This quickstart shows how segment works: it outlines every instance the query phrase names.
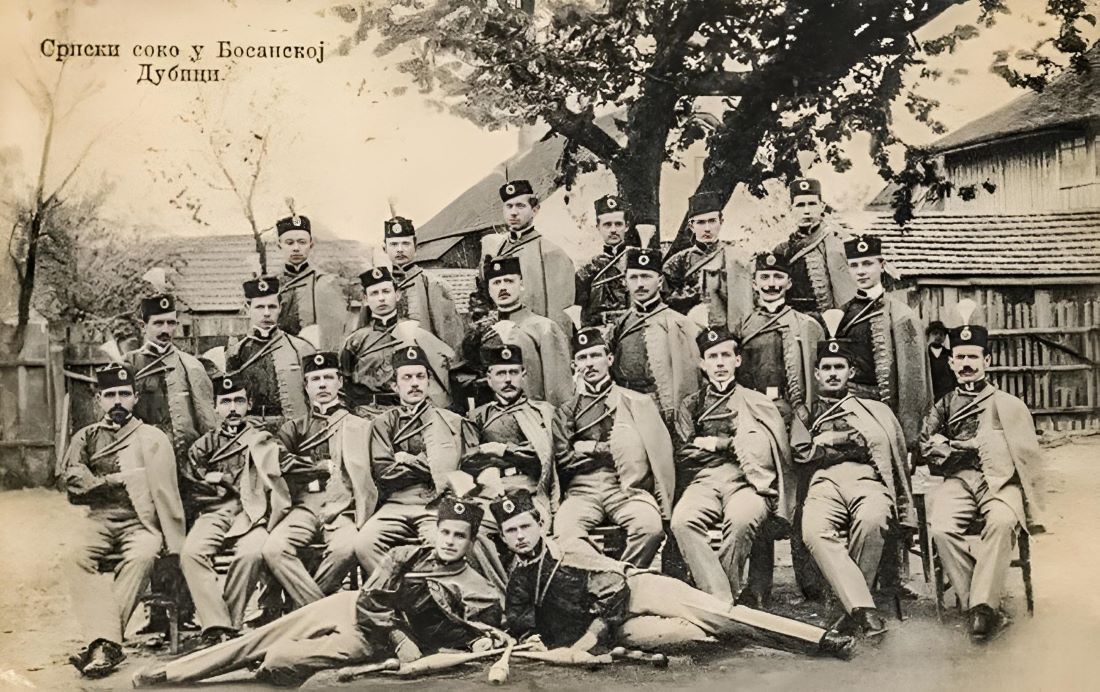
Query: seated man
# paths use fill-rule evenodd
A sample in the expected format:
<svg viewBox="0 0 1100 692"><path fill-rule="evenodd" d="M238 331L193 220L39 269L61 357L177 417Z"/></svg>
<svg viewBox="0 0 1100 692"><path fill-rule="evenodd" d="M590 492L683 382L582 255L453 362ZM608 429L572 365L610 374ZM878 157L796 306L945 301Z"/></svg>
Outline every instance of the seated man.
<svg viewBox="0 0 1100 692"><path fill-rule="evenodd" d="M377 494L371 476L366 447L370 429L367 421L349 412L339 397L343 383L336 352L318 352L307 357L301 366L310 407L307 414L287 421L279 428L277 436L284 453L281 461L282 473L290 489L293 505L286 517L273 529L263 548L264 558L272 574L298 608L337 591L356 562L354 548L359 529L373 511ZM323 538L324 552L315 575L310 575L298 553L318 537Z"/></svg>
<svg viewBox="0 0 1100 692"><path fill-rule="evenodd" d="M444 491L448 473L458 470L462 456L472 446L470 426L457 414L437 407L428 399L429 367L425 353L418 347L410 346L394 352L392 359L400 405L387 411L374 420L371 427L368 452L373 477L378 489L378 507L366 521L356 539L355 552L361 564L369 571L377 569L388 552L398 545L433 542L437 512L428 504Z"/></svg>
<svg viewBox="0 0 1100 692"><path fill-rule="evenodd" d="M663 521L670 516L674 478L671 441L657 405L651 397L613 384L609 373L614 360L599 328L586 328L574 337L574 363L582 378L577 392L557 410L553 431L557 471L562 480L565 496L554 518L553 533L564 541L583 537L606 520L622 527L626 535L622 560L644 568L651 563L664 538Z"/></svg>
<svg viewBox="0 0 1100 692"><path fill-rule="evenodd" d="M468 450L462 462L462 470L481 480L497 475L502 489L523 488L532 492L547 518L557 508L559 501L559 485L553 457L552 429L555 409L549 402L531 400L526 396L523 354L520 346L490 346L483 358L487 366L487 382L496 399L476 409L470 417L478 443ZM488 527L489 531L496 533L496 524ZM485 524L491 524L492 518L488 517Z"/></svg>
<svg viewBox="0 0 1100 692"><path fill-rule="evenodd" d="M905 443L900 424L890 409L879 401L855 397L846 390L851 371L851 358L846 341L831 339L818 344L815 377L820 398L811 405L808 420L794 419L791 438L795 462L807 465L813 471L802 511L802 539L854 625L870 637L886 633L885 621L875 608L870 589L878 571L891 521L897 516L905 517L912 505L905 462ZM833 312L834 325L841 315L839 310L828 310L825 315L827 325Z"/></svg>
<svg viewBox="0 0 1100 692"><path fill-rule="evenodd" d="M741 577L752 546L761 528L773 513L788 521L793 516L795 489L786 430L779 410L769 396L736 384L735 375L740 363L739 342L725 327L704 330L698 337L702 368L708 380L706 387L681 402L676 428L678 476L684 490L673 511L671 528L697 587L727 602L749 597L751 590L741 593ZM719 554L711 548L707 531L716 526L722 528L722 545ZM767 593L751 593L755 603L765 600Z"/></svg>
<svg viewBox="0 0 1100 692"><path fill-rule="evenodd" d="M185 538L184 510L179 492L176 465L171 440L164 432L135 418L132 412L138 398L133 385L133 373L125 366L113 364L96 371L96 401L104 415L102 420L79 430L70 441L60 472L70 503L89 507L81 545L67 571L75 614L88 646L68 660L87 678L108 676L125 657L121 646L126 625L148 585L156 559L164 549L171 555L178 555ZM98 574L100 560L117 554L122 557L114 572L113 593L106 586L106 578Z"/></svg>
<svg viewBox="0 0 1100 692"><path fill-rule="evenodd" d="M718 599L669 576L639 570L628 564L593 553L591 546L578 542L560 544L544 536L530 493L518 489L491 503L491 510L501 528L504 543L517 555L506 589L505 620L510 634L520 639L538 634L547 647L568 647L589 652L610 647L627 631L629 619L641 616L657 616L653 628L693 632L686 641L708 636L743 641L805 653L820 653L845 658L851 654L853 640L813 626Z"/></svg>
<svg viewBox="0 0 1100 692"><path fill-rule="evenodd" d="M1024 402L992 385L985 377L991 359L987 351L988 331L982 326L966 325L950 330L951 363L960 385L937 402L924 420L920 443L923 460L945 481L929 497L929 530L949 582L968 614L971 639L982 643L998 633L1008 623L1000 608L1005 578L1019 527L1032 533L1042 531L1040 498L1034 485L1041 455L1032 417ZM965 533L974 523L981 523L981 539L975 555L967 549Z"/></svg>
<svg viewBox="0 0 1100 692"><path fill-rule="evenodd" d="M221 675L260 662L257 679L280 685L299 685L319 670L380 660L394 655L404 663L440 649L485 648L487 638L500 643L506 637L494 628L500 625L502 612L501 593L465 562L483 515L479 506L447 496L440 501L435 546L404 546L391 552L358 592L348 590L326 597L243 636L135 674L134 687L193 682Z"/></svg>
<svg viewBox="0 0 1100 692"><path fill-rule="evenodd" d="M276 525L290 508L290 495L279 465L280 450L274 436L256 426L245 417L251 405L245 382L228 376L214 378L215 413L220 420L219 428L203 435L191 446L182 476L185 492L198 514L187 536L180 554L180 565L193 599L206 644L217 643L233 636L241 627L247 605L264 568L262 549L270 528ZM223 592L214 569L213 559L229 541L235 545Z"/></svg>

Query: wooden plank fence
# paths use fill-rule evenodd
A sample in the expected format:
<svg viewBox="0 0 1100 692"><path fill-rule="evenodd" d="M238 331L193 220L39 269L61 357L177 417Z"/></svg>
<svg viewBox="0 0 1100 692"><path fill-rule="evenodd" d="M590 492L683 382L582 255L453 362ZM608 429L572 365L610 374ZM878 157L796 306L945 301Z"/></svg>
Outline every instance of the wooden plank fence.
<svg viewBox="0 0 1100 692"><path fill-rule="evenodd" d="M1042 286L968 287L921 285L917 289L918 308L924 321L940 319L950 326L958 322L955 306L961 298L971 298L978 303L980 312L974 320L990 328L991 379L998 387L1026 401L1039 427L1052 430L1100 429L1100 289L1094 286Z"/></svg>
<svg viewBox="0 0 1100 692"><path fill-rule="evenodd" d="M62 365L62 349L60 344L52 340L44 325L31 323L24 347L15 353L0 345L0 489L14 489L47 485L53 481L54 460L60 451L57 447L65 421L56 414L63 408L65 396L64 383L60 376ZM0 343L10 344L11 328L5 325L0 330Z"/></svg>

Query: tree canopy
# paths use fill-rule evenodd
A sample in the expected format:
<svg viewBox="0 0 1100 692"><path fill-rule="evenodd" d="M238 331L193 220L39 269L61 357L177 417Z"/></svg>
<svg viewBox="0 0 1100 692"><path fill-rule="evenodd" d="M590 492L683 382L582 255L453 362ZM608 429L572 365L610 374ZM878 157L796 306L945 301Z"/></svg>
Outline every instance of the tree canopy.
<svg viewBox="0 0 1100 692"><path fill-rule="evenodd" d="M698 188L729 196L739 184L759 196L770 178L788 179L801 173L799 151L842 171L851 165L844 147L857 132L869 133L872 159L883 178L900 184L894 201L899 222L911 216L914 189L921 187L946 195L951 189L926 151L906 146L895 132L892 109L897 102L936 131L944 131L935 116L937 101L921 94L920 86L943 76L925 62L994 25L997 16L1008 11L1003 0L976 0L981 12L976 25L959 25L945 35L921 41L914 32L960 0L638 0L515 2L504 0L396 0L381 7L363 5L355 33L344 40L339 50L348 52L378 32L378 54L405 51L400 66L421 91L433 94L442 106L487 128L543 123L568 141L560 167L563 184L599 164L609 168L639 222L656 223L661 166L693 143L705 138L708 153ZM1086 69L1081 23L1095 23L1082 0L1050 0L1047 6L1054 32L1045 45L1012 57L1033 61L1037 69L1026 73L1014 70L1007 54L995 55L993 69L1014 84L1039 89L1062 64L1052 56L1062 55L1075 69ZM703 127L694 114L702 97L717 97L723 111L716 127ZM596 118L611 114L615 128L601 127Z"/></svg>

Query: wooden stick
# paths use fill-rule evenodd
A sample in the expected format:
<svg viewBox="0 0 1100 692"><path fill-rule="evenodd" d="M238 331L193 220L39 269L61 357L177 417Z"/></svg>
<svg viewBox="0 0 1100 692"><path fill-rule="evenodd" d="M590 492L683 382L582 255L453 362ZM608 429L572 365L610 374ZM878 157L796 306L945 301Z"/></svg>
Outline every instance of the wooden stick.
<svg viewBox="0 0 1100 692"><path fill-rule="evenodd" d="M341 682L346 682L354 680L376 672L397 671L401 665L399 660L395 658L391 658L379 663L368 664L343 668L337 674L337 680Z"/></svg>
<svg viewBox="0 0 1100 692"><path fill-rule="evenodd" d="M509 663L510 657L514 647L514 643L510 643L506 648L500 659L491 667L488 673L488 680L491 684L498 685L503 685L509 680L510 668Z"/></svg>

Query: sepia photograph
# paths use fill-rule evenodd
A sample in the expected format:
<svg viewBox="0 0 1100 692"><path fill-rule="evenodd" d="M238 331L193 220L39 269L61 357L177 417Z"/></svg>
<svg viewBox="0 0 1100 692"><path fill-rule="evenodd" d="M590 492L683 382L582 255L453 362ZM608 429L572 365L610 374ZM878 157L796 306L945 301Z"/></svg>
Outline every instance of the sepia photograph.
<svg viewBox="0 0 1100 692"><path fill-rule="evenodd" d="M1100 0L15 0L2 0L0 7L0 407L0 689L424 689L699 690L1096 690L1095 643L1100 640L1100 539L1100 171Z"/></svg>

